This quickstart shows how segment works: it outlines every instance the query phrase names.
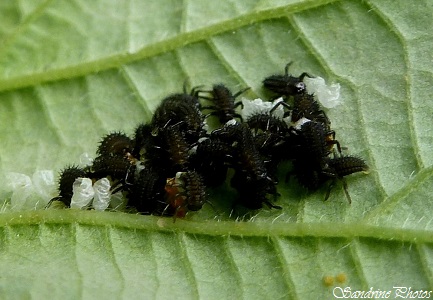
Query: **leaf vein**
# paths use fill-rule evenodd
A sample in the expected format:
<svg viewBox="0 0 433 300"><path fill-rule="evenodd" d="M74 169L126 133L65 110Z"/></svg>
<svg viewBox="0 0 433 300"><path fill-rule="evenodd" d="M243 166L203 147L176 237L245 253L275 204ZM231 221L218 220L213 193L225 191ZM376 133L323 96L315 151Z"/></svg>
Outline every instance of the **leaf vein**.
<svg viewBox="0 0 433 300"><path fill-rule="evenodd" d="M389 30L395 34L403 48L403 53L406 70L407 73L405 77L406 79L406 85L405 89L406 93L406 99L408 119L409 121L408 123L412 148L414 152L418 170L424 168L424 164L419 150L420 148L418 142L416 131L414 127L414 119L411 92L412 90L412 80L411 73L407 70L411 70L411 62L408 54L409 54L408 46L403 35L400 31L385 14L381 12L381 10L370 1L365 1L364 4L370 6L372 11L387 25Z"/></svg>
<svg viewBox="0 0 433 300"><path fill-rule="evenodd" d="M74 65L28 74L24 74L14 77L2 78L0 81L0 91L8 90L59 80L83 76L90 73L95 73L113 68L117 68L122 65L154 56L174 50L183 46L207 39L211 36L221 33L231 31L251 24L255 22L282 17L295 12L337 1L338 0L323 0L321 1L305 1L302 5L296 4L260 11L255 11L241 16L190 32L181 31L179 35L144 47L133 53L118 53L101 58L74 64ZM186 23L183 20L181 24Z"/></svg>
<svg viewBox="0 0 433 300"><path fill-rule="evenodd" d="M421 244L417 243L416 246L421 264L422 266L423 272L429 284L429 288L433 290L433 275L431 267L428 262L427 255L428 247L431 245Z"/></svg>
<svg viewBox="0 0 433 300"><path fill-rule="evenodd" d="M287 298L294 299L298 299L300 298L297 292L296 291L296 287L292 279L291 270L282 250L281 240L274 237L271 237L277 257L281 265L282 270L283 274L282 276L286 285L287 285L288 289L288 293Z"/></svg>
<svg viewBox="0 0 433 300"><path fill-rule="evenodd" d="M198 287L198 279L195 274L194 270L192 266L192 263L188 255L188 248L186 244L185 237L185 233L181 233L176 235L180 250L179 253L183 262L184 268L184 270L190 275L185 277L190 278L190 284L189 286L193 289L192 293L195 295L196 299L200 299L200 295Z"/></svg>
<svg viewBox="0 0 433 300"><path fill-rule="evenodd" d="M360 241L357 239L353 239L350 243L349 249L352 256L356 271L356 272L359 276L360 281L363 289L367 290L369 285L366 276L360 255L359 256L360 246Z"/></svg>
<svg viewBox="0 0 433 300"><path fill-rule="evenodd" d="M20 25L16 27L16 28L7 38L3 40L2 45L0 49L0 57L6 52L13 43L18 36L24 31L26 30L31 23L33 21L42 15L45 11L45 9L55 0L46 0L44 3L40 4L38 8L36 9L23 20Z"/></svg>
<svg viewBox="0 0 433 300"><path fill-rule="evenodd" d="M116 255L113 246L113 228L110 226L105 227L105 228L107 239L107 243L110 248L106 249L110 256L113 263L113 268L115 268L119 274L120 280L119 279L118 283L120 286L119 290L119 294L122 295L125 291L126 285L125 281L125 277L122 271L122 269L118 262L116 258Z"/></svg>

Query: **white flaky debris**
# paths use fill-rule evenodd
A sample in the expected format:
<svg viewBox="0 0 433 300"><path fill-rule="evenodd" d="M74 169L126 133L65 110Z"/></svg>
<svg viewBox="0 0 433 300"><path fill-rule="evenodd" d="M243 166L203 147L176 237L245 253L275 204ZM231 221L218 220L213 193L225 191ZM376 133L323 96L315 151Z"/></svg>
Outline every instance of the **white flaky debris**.
<svg viewBox="0 0 433 300"><path fill-rule="evenodd" d="M297 122L291 124L291 126L298 130L300 130L303 124L304 124L311 121L311 120L304 117L300 118Z"/></svg>
<svg viewBox="0 0 433 300"><path fill-rule="evenodd" d="M202 137L198 139L198 143L201 143L209 139L208 137Z"/></svg>
<svg viewBox="0 0 433 300"><path fill-rule="evenodd" d="M95 194L95 192L92 185L92 180L89 178L82 178L80 177L75 180L73 184L73 195L71 199L71 203L70 206L71 208L80 209L88 205L93 198Z"/></svg>
<svg viewBox="0 0 433 300"><path fill-rule="evenodd" d="M27 175L20 173L12 172L10 172L5 175L6 180L6 186L12 190L14 190L21 187L28 187L32 185L32 183L31 178Z"/></svg>
<svg viewBox="0 0 433 300"><path fill-rule="evenodd" d="M121 210L125 208L126 204L126 199L123 195L122 192L118 192L116 193L111 195L109 205L112 210Z"/></svg>
<svg viewBox="0 0 433 300"><path fill-rule="evenodd" d="M93 207L94 209L99 211L103 211L108 208L108 207L110 203L110 198L111 194L110 189L111 188L110 181L106 178L102 178L95 182L93 186L94 192Z"/></svg>
<svg viewBox="0 0 433 300"><path fill-rule="evenodd" d="M225 123L225 126L233 126L239 123L234 119L232 119L228 121Z"/></svg>
<svg viewBox="0 0 433 300"><path fill-rule="evenodd" d="M242 99L243 108L241 112L241 115L244 121L248 119L250 116L259 113L269 113L272 108L279 102L283 101L282 97L277 99L272 102L266 101L261 100L263 99L258 98L254 100L250 100L245 98ZM284 112L283 106L281 105L273 111L273 116L279 118L283 118Z"/></svg>
<svg viewBox="0 0 433 300"><path fill-rule="evenodd" d="M44 207L48 202L56 193L56 189L54 179L54 175L52 170L41 170L35 172L31 177L25 174L13 172L7 173L5 175L6 186L12 193L10 197L11 201L11 208L14 210L20 210L35 209Z"/></svg>
<svg viewBox="0 0 433 300"><path fill-rule="evenodd" d="M203 122L202 125L203 130L207 132L209 131L209 126L207 122Z"/></svg>
<svg viewBox="0 0 433 300"><path fill-rule="evenodd" d="M86 153L82 153L79 158L80 164L81 165L84 167L87 167L92 166L93 162L94 159L88 154L90 153L84 152Z"/></svg>
<svg viewBox="0 0 433 300"><path fill-rule="evenodd" d="M182 175L183 174L186 172L177 172L175 176L176 180L180 180L180 178Z"/></svg>
<svg viewBox="0 0 433 300"><path fill-rule="evenodd" d="M137 160L135 164L136 169L137 173L137 174L141 171L145 169L145 166L141 161Z"/></svg>
<svg viewBox="0 0 433 300"><path fill-rule="evenodd" d="M174 177L174 182L172 182L173 186L176 186L179 192L183 191L183 185L184 183L181 177L186 172L177 172L175 178ZM167 181L168 182L170 179L167 180Z"/></svg>
<svg viewBox="0 0 433 300"><path fill-rule="evenodd" d="M306 85L308 93L314 94L316 100L320 102L323 107L328 108L332 108L338 105L342 102L340 98L340 83L334 83L326 86L325 80L320 77L315 77L311 78L305 77L303 81Z"/></svg>
<svg viewBox="0 0 433 300"><path fill-rule="evenodd" d="M12 172L6 174L6 185L11 188L13 192L11 196L11 208L14 210L23 210L27 206L26 203L33 190L32 182L30 177L24 174Z"/></svg>
<svg viewBox="0 0 433 300"><path fill-rule="evenodd" d="M54 172L51 170L39 170L34 173L32 177L33 185L35 190L41 197L45 199L49 199L53 197L56 193L56 186L54 178Z"/></svg>
<svg viewBox="0 0 433 300"><path fill-rule="evenodd" d="M191 147L188 151L188 156L194 155L197 151L198 145Z"/></svg>

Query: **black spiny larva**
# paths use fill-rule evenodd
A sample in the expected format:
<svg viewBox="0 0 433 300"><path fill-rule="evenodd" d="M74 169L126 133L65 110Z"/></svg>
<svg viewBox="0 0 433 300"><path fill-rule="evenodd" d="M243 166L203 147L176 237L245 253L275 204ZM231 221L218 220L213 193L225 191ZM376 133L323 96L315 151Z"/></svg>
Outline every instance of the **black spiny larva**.
<svg viewBox="0 0 433 300"><path fill-rule="evenodd" d="M230 146L223 142L211 137L208 138L204 138L197 143L196 151L189 156L190 167L202 175L205 185L211 187L222 185L226 178L228 169L228 163L232 150Z"/></svg>
<svg viewBox="0 0 433 300"><path fill-rule="evenodd" d="M128 201L128 207L135 207L139 213L146 214L150 214L157 213L163 210L165 201L164 201L166 178L159 175L159 173L150 168L146 168L141 170L134 180L134 184L129 188Z"/></svg>
<svg viewBox="0 0 433 300"><path fill-rule="evenodd" d="M231 165L238 172L244 173L248 177L252 178L253 180L267 177L267 171L263 160L255 146L254 139L250 129L246 123L239 123L223 128L217 136L228 142L235 141L231 144L233 151ZM223 134L225 130L226 134Z"/></svg>
<svg viewBox="0 0 433 300"><path fill-rule="evenodd" d="M329 197L331 191L337 180L340 180L343 184L343 188L348 202L351 203L351 198L348 192L347 184L344 177L357 172L368 172L369 168L363 159L353 156L342 156L333 158L329 157L323 158L322 163L318 165L306 160L295 160L293 163L295 175L301 185L312 191L316 190L327 181L332 180L329 186L325 198L325 202Z"/></svg>
<svg viewBox="0 0 433 300"><path fill-rule="evenodd" d="M310 120L320 122L324 124L329 128L331 123L329 119L325 113L320 107L319 103L314 99L314 95L306 93L301 93L303 94L298 94L294 96L294 101L291 120L292 122L296 122L304 117Z"/></svg>
<svg viewBox="0 0 433 300"><path fill-rule="evenodd" d="M286 65L284 74L277 74L266 77L263 81L263 87L282 99L268 111L269 102L262 106L257 106L259 101L251 106L262 112L251 115L251 108L243 112L250 117L245 121L236 111L241 104L236 98L248 88L233 94L224 84L214 84L211 90L192 89L189 93L184 86L183 92L169 95L162 100L149 123L137 126L133 140L121 131L109 133L101 140L92 166L81 169L75 165L63 169L59 182L59 196L49 201L60 200L70 207L74 183L77 178L85 177L87 182L106 177L111 181L111 192L121 189L129 200L129 205L144 214L158 214L182 217L189 211L199 211L206 202L206 188L219 186L224 183L229 172L231 187L237 190L240 204L250 209L260 209L264 204L271 208L281 208L270 203L277 198L278 166L282 160L292 161L294 174L301 185L310 190L318 190L325 182L330 182L325 201L329 196L332 186L338 181L342 182L346 196L351 203L344 177L354 173L368 171L368 166L362 159L352 156L342 156L340 143L336 139L330 121L312 94L308 94L303 79L312 76L305 72L296 77L288 73L291 62ZM203 110L207 110L224 125L208 134ZM277 118L276 110L281 104L284 117L291 116L291 125L283 118ZM334 151L335 144L339 151Z"/></svg>
<svg viewBox="0 0 433 300"><path fill-rule="evenodd" d="M101 141L99 146L97 150L97 155L108 156L124 156L128 153L132 151L132 140L125 134L121 132L114 132L105 136Z"/></svg>
<svg viewBox="0 0 433 300"><path fill-rule="evenodd" d="M324 174L324 169L329 168L328 165L329 156L332 152L333 147L336 143L338 150L341 154L341 148L339 142L335 140L335 132L329 129L325 124L314 121L310 121L303 124L299 130L295 130L293 134L290 137L290 143L288 143L289 151L286 153L293 153L293 173L297 178L299 183L303 186L312 191L317 190L329 177Z"/></svg>
<svg viewBox="0 0 433 300"><path fill-rule="evenodd" d="M194 88L190 94L185 93L173 94L165 98L157 108L151 121L152 135L158 135L160 130L168 126L179 124L180 130L185 133L187 139L195 143L199 138L205 134L204 125L204 117L199 108L199 104L197 96L197 93Z"/></svg>
<svg viewBox="0 0 433 300"><path fill-rule="evenodd" d="M200 98L206 99L212 101L213 105L207 106L202 106L201 109L209 109L213 111L209 114L216 116L219 120L223 124L235 118L243 119L240 114L236 113L235 109L243 103L239 102L235 103L236 98L250 88L246 88L234 94L223 84L215 84L210 92L211 97L200 96Z"/></svg>
<svg viewBox="0 0 433 300"><path fill-rule="evenodd" d="M231 180L231 186L237 190L239 194L239 203L245 207L253 210L262 208L264 202L269 208L281 209L281 207L273 204L268 200L268 195L272 195L274 202L279 194L277 193L276 186L276 182L274 182L268 177L260 177L255 179L238 172L234 174Z"/></svg>
<svg viewBox="0 0 433 300"><path fill-rule="evenodd" d="M93 162L91 176L98 179L109 176L113 182L121 183L125 183L127 181L129 173L133 173L135 167L126 157L110 156L98 156ZM129 180L133 180L133 176L130 176Z"/></svg>
<svg viewBox="0 0 433 300"><path fill-rule="evenodd" d="M250 129L246 123L239 123L233 126L227 127L231 131L229 135L230 139L237 141L233 145L233 157L230 164L235 170L235 174L231 181L231 186L239 192L240 199L240 203L246 207L252 209L256 209L261 207L263 202L270 207L279 208L278 206L272 205L266 197L267 194L273 194L276 198L276 180L272 178L266 167L266 163L255 146L254 139Z"/></svg>
<svg viewBox="0 0 433 300"><path fill-rule="evenodd" d="M292 175L296 177L299 184L304 187L311 191L314 191L320 188L320 186L330 177L326 177L321 174L322 170L322 167L325 163L323 158L318 162L306 159L297 159L293 161L293 171L288 173L287 176ZM286 176L286 181L288 178Z"/></svg>
<svg viewBox="0 0 433 300"><path fill-rule="evenodd" d="M188 210L195 211L200 210L206 201L206 192L205 187L203 183L202 177L197 172L193 171L187 171L189 172L184 172L178 177L181 183L180 185L183 190L183 194L186 198L187 206Z"/></svg>
<svg viewBox="0 0 433 300"><path fill-rule="evenodd" d="M302 93L306 92L306 87L303 81L304 77L313 77L305 72L298 77L293 76L287 72L292 62L289 62L285 68L285 73L282 75L278 74L276 75L272 75L264 79L263 83L264 87L280 96L291 96Z"/></svg>
<svg viewBox="0 0 433 300"><path fill-rule="evenodd" d="M145 156L146 148L147 147L151 144L152 144L152 128L151 124L147 124L141 123L136 127L135 132L133 143L133 147L132 154L135 158L139 159Z"/></svg>
<svg viewBox="0 0 433 300"><path fill-rule="evenodd" d="M266 163L268 173L272 174L276 174L277 167L280 162L290 155L288 151L292 150L287 145L288 140L287 137L290 133L288 125L283 119L275 117L275 116L269 113L256 113L251 115L250 115L246 122L251 130L253 131L255 147L259 152Z"/></svg>
<svg viewBox="0 0 433 300"><path fill-rule="evenodd" d="M77 166L73 165L67 167L61 171L58 183L59 183L58 189L59 191L59 196L52 199L50 201L47 205L48 208L52 202L56 200L62 201L69 208L73 194L73 184L77 178L83 178L88 176L88 173L83 169Z"/></svg>
<svg viewBox="0 0 433 300"><path fill-rule="evenodd" d="M351 198L348 192L348 189L346 181L345 182L344 177L358 172L362 172L366 173L370 170L368 166L364 160L358 157L354 156L340 156L326 159L327 166L321 173L328 178L332 178L333 180L328 189L325 199L326 200L329 198L330 192L336 180L340 180L343 184L343 188L347 199L350 204L352 202Z"/></svg>
<svg viewBox="0 0 433 300"><path fill-rule="evenodd" d="M368 172L369 168L365 161L361 158L354 156L341 156L337 157L331 158L327 160L327 164L329 165L329 169L334 170L334 174L335 174L339 177L343 177L354 173L361 172Z"/></svg>
<svg viewBox="0 0 433 300"><path fill-rule="evenodd" d="M173 177L177 171L182 171L186 170L188 166L191 146L188 142L184 132L180 128L179 124L168 126L161 128L158 135L152 138L152 143L150 143L145 147L148 160L147 160L146 164L153 166L154 169L158 168L161 172L161 174L165 174L166 178Z"/></svg>
<svg viewBox="0 0 433 300"><path fill-rule="evenodd" d="M185 172L178 172L176 175L176 179L174 185L176 193L167 199L168 204L166 210L170 211L170 214L174 215L174 217L183 217L187 211L196 211L200 210L207 201L207 197L206 188L203 182L203 180L200 174L194 171L189 171Z"/></svg>
<svg viewBox="0 0 433 300"><path fill-rule="evenodd" d="M278 118L273 115L269 113L265 113L259 112L260 113L255 113L249 116L246 122L250 128L256 133L259 131L266 132L270 132L274 134L283 135L288 132L288 127L285 121L280 118Z"/></svg>
<svg viewBox="0 0 433 300"><path fill-rule="evenodd" d="M298 148L297 155L296 159L309 160L318 163L322 162L325 157L332 153L333 146L337 145L338 152L341 153L341 147L339 142L335 138L335 132L331 130L324 124L320 122L310 121L303 124L300 129L296 131L296 135L292 135L291 139L297 143Z"/></svg>

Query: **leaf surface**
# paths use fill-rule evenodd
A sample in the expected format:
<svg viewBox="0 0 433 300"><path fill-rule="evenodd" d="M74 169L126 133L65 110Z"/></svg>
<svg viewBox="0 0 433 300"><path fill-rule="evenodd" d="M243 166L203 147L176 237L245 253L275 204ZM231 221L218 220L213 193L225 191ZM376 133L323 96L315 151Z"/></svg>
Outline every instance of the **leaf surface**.
<svg viewBox="0 0 433 300"><path fill-rule="evenodd" d="M338 140L352 154L365 158L371 170L369 175L356 175L347 178L352 205L347 204L341 184L335 186L328 201L323 201L327 186L314 193L305 192L294 180L279 185L281 211L264 209L239 221L229 215L235 193L228 188L212 192L210 201L214 204L173 223L172 219L119 213L63 210L14 211L8 208L0 216L0 298L14 299L33 298L78 298L239 299L331 299L336 286L353 290L390 290L396 295L395 286L411 287L413 291L433 290L432 164L433 63L431 52L433 43L432 26L433 4L429 1L380 0L370 1L169 1L90 1L42 0L37 1L3 1L0 6L0 166L2 173L15 172L29 174L42 169L61 170L65 165L77 163L82 152L95 153L99 138L111 131L122 130L131 135L137 123L149 121L157 105L168 94L180 92L185 81L192 87L223 82L235 91L251 87L245 96L270 98L260 83L268 75L283 72L285 63L293 61L290 72L296 75L305 71L341 84L343 104L327 111ZM0 185L2 199L8 200L11 191Z"/></svg>

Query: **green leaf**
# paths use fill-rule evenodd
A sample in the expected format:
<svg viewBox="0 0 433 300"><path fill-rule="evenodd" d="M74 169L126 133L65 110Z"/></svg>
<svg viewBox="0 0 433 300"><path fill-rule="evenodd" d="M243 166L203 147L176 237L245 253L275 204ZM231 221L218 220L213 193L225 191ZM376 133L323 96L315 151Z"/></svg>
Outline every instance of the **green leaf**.
<svg viewBox="0 0 433 300"><path fill-rule="evenodd" d="M350 287L352 291L390 291L396 296L395 286L411 287L412 291L433 291L433 227L432 222L433 126L432 25L433 5L431 1L408 2L403 0L343 1L308 0L266 1L108 1L39 0L35 1L0 1L0 165L3 175L12 172L31 174L36 170L50 169L56 172L68 164L76 163L83 152L94 153L101 136L116 129L131 133L138 122L148 122L159 101L168 94L181 91L185 80L191 86L225 83L235 91L250 86L247 97L269 97L260 84L265 76L281 72L288 61L293 61L290 71L294 74L307 72L341 84L343 104L327 111L338 140L352 154L365 158L371 169L370 175L355 175L347 178L352 205L347 204L341 184L333 188L329 201L323 201L327 186L314 193L305 192L294 180L279 185L281 211L264 209L238 220L229 215L235 193L228 188L214 191L210 200L216 208L205 206L201 211L189 214L185 220L107 212L60 210L14 211L8 208L0 216L0 299L44 298L67 299L87 298L230 299L331 299L336 287ZM11 192L2 180L1 197L7 202Z"/></svg>

